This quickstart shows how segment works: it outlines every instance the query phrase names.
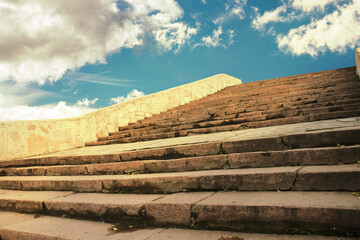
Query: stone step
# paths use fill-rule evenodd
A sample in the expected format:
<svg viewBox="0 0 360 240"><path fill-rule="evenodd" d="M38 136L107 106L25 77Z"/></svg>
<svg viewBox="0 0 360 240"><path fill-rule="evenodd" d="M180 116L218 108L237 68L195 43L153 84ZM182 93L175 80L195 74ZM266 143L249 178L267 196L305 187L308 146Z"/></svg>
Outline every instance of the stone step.
<svg viewBox="0 0 360 240"><path fill-rule="evenodd" d="M360 145L355 146L345 146L321 148L310 148L279 151L269 151L257 152L239 153L215 155L196 157L171 159L167 160L146 160L128 161L98 164L61 165L59 166L36 166L17 168L6 168L0 169L2 176L65 176L88 175L103 175L126 174L160 173L171 172L199 171L202 170L227 169L266 167L289 166L320 165L349 164L357 163L360 159Z"/></svg>
<svg viewBox="0 0 360 240"><path fill-rule="evenodd" d="M134 151L128 151L110 154L105 154L101 152L95 155L59 155L47 157L42 156L19 160L15 160L0 162L0 168L13 167L42 166L61 165L69 165L90 164L140 160L156 160L182 158L224 154L247 152L270 151L277 151L301 148L334 147L343 145L347 146L360 144L360 128L338 129L329 130L324 126L336 126L325 122L321 122L322 129L309 131L309 132L293 134L277 134L277 136L267 137L259 136L251 138L234 138L231 140L226 140L202 143L174 146L154 148ZM293 128L294 126L288 124L287 128ZM347 121L354 121L354 119L348 119ZM301 125L297 126L301 129ZM262 131L266 131L265 127Z"/></svg>
<svg viewBox="0 0 360 240"><path fill-rule="evenodd" d="M225 230L276 233L292 233L297 229L310 234L321 234L344 235L351 233L355 236L360 233L360 205L359 196L350 192L226 192L203 192L181 193L163 195L145 194L113 194L91 193L51 192L31 192L0 190L0 206L2 210L10 211L95 220L130 225L143 228L151 226L155 227L172 226L188 227L198 229L221 229Z"/></svg>
<svg viewBox="0 0 360 240"><path fill-rule="evenodd" d="M187 136L191 134L205 134L217 132L231 131L251 128L255 128L272 126L290 124L304 122L324 120L352 117L360 116L360 110L352 110L350 111L344 111L325 113L317 113L313 114L296 116L283 118L265 120L251 121L244 121L241 123L233 124L230 119L227 124L218 126L214 126L198 128L192 128L190 129L173 131L155 134L152 134L135 137L128 137L117 139L108 140L93 142L86 143L87 146L95 146L111 144L125 143L141 141L146 141L158 139L170 138L182 136Z"/></svg>
<svg viewBox="0 0 360 240"><path fill-rule="evenodd" d="M183 106L182 110L176 111L168 111L144 120L139 121L131 124L127 127L120 127L118 131L141 128L150 125L165 125L170 123L168 122L177 122L180 115L191 119L192 115L197 115L202 112L204 112L203 120L212 116L209 114L218 114L220 117L222 112L232 112L237 113L257 111L263 111L269 109L280 108L284 106L289 107L306 108L310 106L314 107L323 107L330 103L333 105L337 105L336 101L337 97L336 93L331 92L327 95L321 96L312 95L309 100L309 93L302 93L296 96L280 95L275 98L264 97L262 96L256 99L256 101L249 101L246 97L244 102L244 99L239 99L241 102L231 102L233 103L223 102L218 100L211 104L198 104L194 106L195 102ZM351 92L359 93L360 87L357 89L352 88L346 91L348 96L351 97ZM342 96L338 101L340 104L348 97L342 93L337 93ZM223 99L228 101L229 97ZM323 98L328 100L322 101Z"/></svg>
<svg viewBox="0 0 360 240"><path fill-rule="evenodd" d="M58 217L48 216L41 216L30 214L23 214L11 212L0 212L0 238L4 240L17 240L21 239L34 240L74 239L81 240L97 240L101 239L108 240L118 239L151 240L166 240L170 239L179 240L186 240L190 239L203 240L296 240L348 240L349 238L344 237L322 236L305 235L307 236L295 235L273 234L263 234L223 231L196 230L192 229L140 227L126 224L116 224ZM306 234L306 230L291 228L289 234L293 232Z"/></svg>
<svg viewBox="0 0 360 240"><path fill-rule="evenodd" d="M162 133L174 131L185 130L195 128L218 126L242 123L260 121L271 119L276 119L297 116L301 116L315 114L320 114L343 111L349 112L360 109L360 98L358 102L344 105L318 106L314 107L310 106L303 108L280 107L276 109L247 112L249 111L238 113L231 113L231 115L224 115L218 114L217 117L209 117L210 115L206 113L208 118L197 121L188 120L186 121L178 121L171 124L166 124L162 125L160 124L145 126L129 130L115 132L110 134L110 136L98 138L99 141L110 140L120 138L129 137ZM244 109L239 111L245 111Z"/></svg>
<svg viewBox="0 0 360 240"><path fill-rule="evenodd" d="M186 191L200 191L235 190L247 191L268 190L323 191L356 191L360 190L360 169L359 164L345 164L343 165L311 166L299 167L274 167L264 168L230 169L166 173L143 174L135 175L99 175L77 176L5 176L0 178L0 189L34 191L42 190L53 191L101 192L124 193L170 193Z"/></svg>
<svg viewBox="0 0 360 240"><path fill-rule="evenodd" d="M207 108L206 106L222 108L225 106L236 104L243 104L247 102L252 102L252 106L259 106L259 100L264 102L260 104L268 104L270 99L271 102L278 101L279 103L284 102L284 97L290 98L285 101L288 101L296 96L301 97L312 95L312 97L318 96L320 99L324 97L331 96L335 97L336 95L345 93L350 94L359 92L360 84L355 73L352 68L350 80L344 76L333 80L330 84L328 83L324 84L318 80L314 80L310 85L303 82L303 79L299 78L300 83L292 84L287 83L283 85L283 89L279 92L277 87L273 86L266 88L254 88L254 97L251 97L251 90L250 92L246 90L253 83L248 83L237 86L233 86L222 90L215 94L210 95L204 98L173 109L172 109L136 123L132 123L127 126L122 127L118 130L126 130L140 127L144 124L149 125L163 121L163 119L175 118L183 113L191 114ZM292 88L298 89L295 91L291 91ZM233 96L231 92L238 94ZM271 91L267 89L271 87Z"/></svg>
<svg viewBox="0 0 360 240"><path fill-rule="evenodd" d="M306 105L317 102L318 104L327 105L335 105L336 102L340 103L342 102L345 104L354 102L352 103L359 103L355 100L360 98L360 91L352 92L348 92L347 94L333 95L326 97L317 98L313 96L301 96L302 100L296 99L299 97L293 98L287 98L285 102L284 96L277 99L271 98L271 105L269 105L269 99L266 100L266 102L260 102L253 103L250 109L245 109L245 107L242 107L242 103L233 104L232 110L228 108L230 107L228 103L218 106L201 106L199 111L204 111L204 109L208 110L210 115L214 113L212 109L215 111L220 110L217 114L224 112L224 114L235 114L240 113L244 114L246 110L246 112L252 111L252 108L259 108L262 110L272 106L276 107L274 108L288 107L293 105L292 101L297 101L294 106L302 105ZM166 123L166 119L170 118L171 120L172 116L176 119L177 116L174 112L168 111L155 116L137 122L124 127L120 127L118 131L122 131L126 132L128 130L140 128L148 126L157 126L153 124L161 125ZM277 100L279 103L273 105ZM110 135L116 134L117 132L113 133L110 133ZM226 106L226 112L224 109L224 105Z"/></svg>
<svg viewBox="0 0 360 240"><path fill-rule="evenodd" d="M207 112L209 111L204 109L206 117L204 118L199 118L200 121L193 121L191 117L186 121L179 122L177 115L170 124L167 120L156 120L156 125L152 124L144 124L142 120L137 124L132 125L131 129L109 133L110 136L100 138L97 140L108 140L120 137L131 136L135 134L152 133L160 133L164 129L169 129L180 130L208 124L211 125L221 124L224 120L228 119L236 122L236 118L242 121L255 121L261 116L261 120L269 119L269 116L274 115L292 116L302 114L307 115L317 113L317 110L323 112L330 112L342 110L355 110L359 109L360 99L359 97L358 99L344 100L334 102L318 103L314 103L301 106L296 105L292 106L283 102L279 104L263 105L264 108L259 109L259 106L254 107L257 109L234 108L236 107L228 108L223 106L219 112ZM272 107L272 109L266 110ZM210 117L215 116L217 117Z"/></svg>

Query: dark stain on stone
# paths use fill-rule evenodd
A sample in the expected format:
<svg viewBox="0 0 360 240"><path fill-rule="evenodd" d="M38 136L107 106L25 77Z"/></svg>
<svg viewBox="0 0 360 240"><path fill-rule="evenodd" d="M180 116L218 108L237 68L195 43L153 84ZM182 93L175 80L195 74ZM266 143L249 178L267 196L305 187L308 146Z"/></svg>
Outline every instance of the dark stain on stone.
<svg viewBox="0 0 360 240"><path fill-rule="evenodd" d="M128 233L137 231L145 228L144 226L136 225L120 224L116 224L116 225L109 227L108 230L111 234L122 233Z"/></svg>

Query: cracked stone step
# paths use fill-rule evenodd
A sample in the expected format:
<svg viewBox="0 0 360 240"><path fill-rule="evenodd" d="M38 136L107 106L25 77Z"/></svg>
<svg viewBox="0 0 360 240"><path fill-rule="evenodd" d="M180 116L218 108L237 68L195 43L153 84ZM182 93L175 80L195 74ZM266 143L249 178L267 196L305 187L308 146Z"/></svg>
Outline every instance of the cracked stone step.
<svg viewBox="0 0 360 240"><path fill-rule="evenodd" d="M58 193L57 197L52 192L47 199L44 193L39 192L31 193L23 193L16 201L17 191L1 191L5 194L0 195L0 203L10 198L17 207L15 211L27 211L30 207L39 205L43 206L41 210L34 208L32 213L66 217L91 219L116 223L123 223L145 226L185 226L197 229L221 229L237 231L244 231L278 233L290 233L296 229L300 229L311 234L322 234L343 235L347 233L360 233L360 200L350 192L205 192L179 193L164 195L154 195L83 193L66 194Z"/></svg>
<svg viewBox="0 0 360 240"><path fill-rule="evenodd" d="M311 240L346 240L350 238L318 236L283 235L271 234L262 234L224 231L195 230L189 229L165 228L138 228L134 230L122 231L119 229L131 229L126 225L116 225L108 223L98 222L83 220L46 216L37 217L31 214L24 214L8 212L0 212L0 238L4 240L17 240L21 239L34 240L42 239L43 240L66 239L91 240L97 240L101 239L108 240L118 239L151 240L166 240L170 239L179 240L186 240L190 239L203 240L218 240L222 237L227 240L237 237L235 240ZM115 231L112 229L118 227Z"/></svg>
<svg viewBox="0 0 360 240"><path fill-rule="evenodd" d="M144 135L136 137L127 137L118 139L99 141L86 143L86 146L99 146L103 145L124 143L153 140L160 139L172 138L182 136L187 136L190 134L207 134L217 132L231 131L244 129L247 128L256 128L272 126L314 121L334 119L338 118L355 117L360 115L360 110L352 110L350 111L344 111L325 113L318 113L306 115L297 116L282 118L273 119L258 121L254 121L246 122L239 124L232 124L200 128L192 128L184 130L167 132L163 133Z"/></svg>
<svg viewBox="0 0 360 240"><path fill-rule="evenodd" d="M360 145L354 146L345 146L322 148L310 148L279 151L271 151L240 153L226 154L196 157L172 159L166 160L143 160L96 164L72 165L48 166L37 166L18 168L6 168L0 169L0 172L5 176L65 176L88 175L134 174L135 173L152 173L175 172L196 171L217 169L240 168L265 167L312 165L320 165L351 164L360 161Z"/></svg>
<svg viewBox="0 0 360 240"><path fill-rule="evenodd" d="M192 191L221 190L225 188L229 189L252 190L264 189L273 190L285 190L291 188L296 177L296 171L300 169L299 167L279 167L276 168L237 169L198 171L187 172L129 175L104 175L82 176L9 176L0 178L0 188L4 189L25 190L35 190L93 192L109 192L148 193L169 193L183 191Z"/></svg>
<svg viewBox="0 0 360 240"><path fill-rule="evenodd" d="M177 121L177 117L175 114L173 121L178 122L178 124L169 124L164 120L156 120L156 125L150 125L146 124L144 125L139 122L138 127L134 129L110 133L108 137L102 137L97 140L101 141L110 140L127 136L133 136L163 133L166 129L170 128L176 130L182 130L199 127L222 125L224 119L231 117L232 121L236 122L245 122L261 120L256 118L265 117L270 120L272 115L276 117L283 115L284 117L287 116L297 115L300 110L303 110L304 115L317 113L317 108L324 113L329 111L338 110L337 108L341 108L344 110L358 110L359 100L358 98L357 102L345 104L335 105L328 106L329 102L323 103L322 104L316 103L310 105L304 105L304 103L293 106L293 102L288 103L281 99L281 104L275 104L276 108L268 110L272 105L267 102L264 106L264 110L256 104L256 107L234 111L239 104L230 107L228 105L225 110L223 104L219 110L221 112L234 112L233 117L224 115L218 112L212 112L219 116L215 118L210 118L194 124L191 120L186 121L192 124L180 123ZM302 108L303 104L306 108ZM204 109L204 105L200 108ZM130 125L134 127L138 125ZM283 108L285 104L286 109ZM344 100L340 100L342 103Z"/></svg>
<svg viewBox="0 0 360 240"><path fill-rule="evenodd" d="M346 145L354 145L360 143L360 128L339 129L329 130L329 126L336 126L334 125L328 125L326 121L318 122L322 127L318 131L313 127L311 132L296 134L289 134L282 128L280 136L268 137L263 137L263 135L255 134L256 137L242 137L243 131L238 132L239 137L232 137L233 140L227 140L166 147L154 147L149 149L126 151L126 152L116 151L112 154L106 154L102 151L93 154L89 154L85 152L81 154L75 154L57 155L48 157L44 156L35 157L26 159L14 160L0 162L0 167L4 168L9 167L41 166L91 164L138 160L171 159L171 158L204 156L209 155L217 155L219 152L226 153L287 150L290 148L303 148L326 147ZM300 126L308 124L306 123L285 126L294 130L294 126L299 127L299 131L306 131ZM341 121L359 121L352 119L342 119ZM264 130L273 129L276 127L271 127L258 130ZM188 143L186 140L181 144ZM251 131L246 129L244 132ZM188 138L182 138L183 141ZM85 148L91 150L92 148Z"/></svg>
<svg viewBox="0 0 360 240"><path fill-rule="evenodd" d="M184 172L129 175L56 176L8 176L0 178L0 188L4 189L25 190L71 191L84 192L112 192L116 193L120 192L133 193L169 193L187 191L197 191L220 190L226 189L233 190L251 191L262 190L303 190L358 191L360 188L360 169L359 164L353 164L349 165L314 166L304 167L275 167L263 168L229 169L200 171ZM312 186L307 185L314 182Z"/></svg>

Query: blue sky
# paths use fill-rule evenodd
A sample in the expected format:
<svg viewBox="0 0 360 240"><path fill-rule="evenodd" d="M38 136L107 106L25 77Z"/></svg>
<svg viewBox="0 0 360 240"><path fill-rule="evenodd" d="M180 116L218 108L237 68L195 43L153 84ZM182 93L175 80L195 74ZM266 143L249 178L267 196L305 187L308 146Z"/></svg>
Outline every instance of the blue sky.
<svg viewBox="0 0 360 240"><path fill-rule="evenodd" d="M45 0L21 1L0 0L0 121L13 120L70 117L132 98L153 93L208 77L220 73L225 73L249 82L310 72L355 66L354 53L360 42L360 0L283 0L279 1L249 0L155 0L91 1L79 0L75 2L69 0L49 1Z"/></svg>

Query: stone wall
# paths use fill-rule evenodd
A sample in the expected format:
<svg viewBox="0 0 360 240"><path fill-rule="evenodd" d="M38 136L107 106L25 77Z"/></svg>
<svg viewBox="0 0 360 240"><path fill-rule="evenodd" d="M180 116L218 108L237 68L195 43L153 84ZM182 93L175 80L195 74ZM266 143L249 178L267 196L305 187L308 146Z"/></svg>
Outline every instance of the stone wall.
<svg viewBox="0 0 360 240"><path fill-rule="evenodd" d="M242 83L241 80L224 74L220 74L208 78L153 94L142 97L107 107L81 116L67 119L23 121L0 122L0 161L22 158L85 146L85 142L96 141L98 137L108 136L109 132L113 132L117 130L119 126L124 126L131 122L134 122L195 100L216 92L226 87Z"/></svg>
<svg viewBox="0 0 360 240"><path fill-rule="evenodd" d="M360 78L360 48L357 48L355 52L355 61L357 74Z"/></svg>

